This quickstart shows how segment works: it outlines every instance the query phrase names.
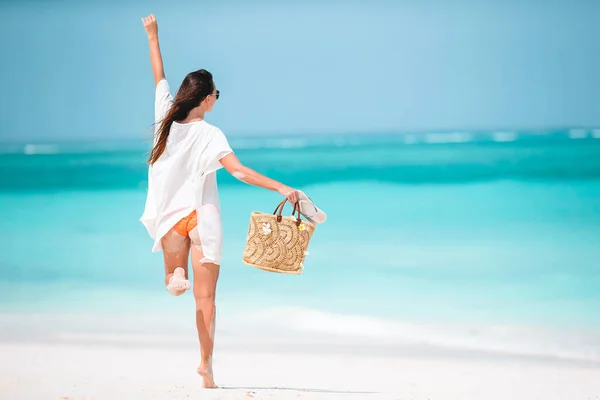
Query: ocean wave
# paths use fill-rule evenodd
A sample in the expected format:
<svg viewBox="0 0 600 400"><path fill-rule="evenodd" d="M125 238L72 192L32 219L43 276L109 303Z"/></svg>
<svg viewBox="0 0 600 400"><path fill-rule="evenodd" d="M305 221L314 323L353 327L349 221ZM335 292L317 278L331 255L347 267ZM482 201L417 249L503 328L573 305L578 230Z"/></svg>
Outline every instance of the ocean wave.
<svg viewBox="0 0 600 400"><path fill-rule="evenodd" d="M514 324L418 323L396 319L339 313L305 307L285 306L251 309L235 312L233 305L225 305L217 326L217 335L220 344L243 346L250 348L265 344L273 350L285 345L293 349L325 349L329 352L349 352L356 355L365 350L369 355L406 356L437 356L458 355L465 357L476 354L481 356L523 359L528 358L560 361L600 364L600 331L596 329L546 327ZM26 314L5 314L0 317L0 324L8 328L0 334L0 339L58 340L73 343L128 343L134 345L154 345L179 343L186 346L194 343L195 332L186 313L177 311L164 314L86 314L41 314L32 319Z"/></svg>
<svg viewBox="0 0 600 400"><path fill-rule="evenodd" d="M298 340L330 339L334 342L345 340L363 343L368 342L393 346L419 345L470 351L481 351L516 356L554 357L560 359L570 359L600 363L600 331L596 330L546 328L537 326L494 324L467 325L453 324L420 324L367 316L342 314L307 308L293 307L274 307L235 315L235 319L225 323L244 327L243 331L247 333L254 332L258 335L269 335Z"/></svg>
<svg viewBox="0 0 600 400"><path fill-rule="evenodd" d="M42 145L28 144L23 148L23 153L27 155L42 154L56 154L60 151L57 145Z"/></svg>
<svg viewBox="0 0 600 400"><path fill-rule="evenodd" d="M327 147L355 147L377 145L400 145L425 144L432 145L481 143L494 142L535 141L539 143L558 140L600 139L600 128L574 128L563 130L520 131L514 130L490 131L414 132L347 134L297 135L263 136L251 136L229 135L229 141L233 148L239 150L268 149L297 149ZM0 142L0 154L35 154L84 153L135 151L147 152L150 141L132 138L132 140L70 141L30 143Z"/></svg>
<svg viewBox="0 0 600 400"><path fill-rule="evenodd" d="M492 140L495 142L512 142L518 140L518 135L516 132L512 132L508 131L509 132L496 132L492 133Z"/></svg>
<svg viewBox="0 0 600 400"><path fill-rule="evenodd" d="M473 141L474 135L467 132L454 132L452 133L430 133L424 135L424 143L465 143Z"/></svg>
<svg viewBox="0 0 600 400"><path fill-rule="evenodd" d="M571 139L585 139L588 135L589 132L587 130L583 129L571 129L568 134Z"/></svg>
<svg viewBox="0 0 600 400"><path fill-rule="evenodd" d="M542 140L507 131L490 133L488 141L479 141L476 136L458 134L442 140L440 135L419 136L415 135L401 136L385 139L380 137L366 138L339 137L327 144L314 143L309 139L283 141L278 139L267 143L248 140L240 145L232 140L232 147L245 164L275 179L301 186L321 183L359 181L374 181L409 184L428 183L453 183L501 180L581 180L600 179L600 140L594 139L593 135L600 137L600 130L586 132L586 137L576 134L577 139L547 137ZM29 146L16 153L0 155L0 190L71 189L102 189L139 188L147 178L146 149L140 147L82 153L69 151L64 145ZM240 184L233 178L221 172L220 183L225 185Z"/></svg>

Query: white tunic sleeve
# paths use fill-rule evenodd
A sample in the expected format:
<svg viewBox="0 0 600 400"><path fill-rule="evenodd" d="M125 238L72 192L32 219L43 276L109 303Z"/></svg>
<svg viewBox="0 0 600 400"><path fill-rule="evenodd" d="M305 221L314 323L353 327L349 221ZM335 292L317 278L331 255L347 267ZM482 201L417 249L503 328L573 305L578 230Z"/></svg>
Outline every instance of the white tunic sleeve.
<svg viewBox="0 0 600 400"><path fill-rule="evenodd" d="M155 95L155 123L157 124L157 128L169 109L173 103L173 98L171 94L169 85L166 79L162 79L156 86Z"/></svg>
<svg viewBox="0 0 600 400"><path fill-rule="evenodd" d="M222 166L220 160L227 155L233 152L226 137L219 128L215 128L211 139L203 155L206 165L204 169L205 173L208 173L219 170Z"/></svg>

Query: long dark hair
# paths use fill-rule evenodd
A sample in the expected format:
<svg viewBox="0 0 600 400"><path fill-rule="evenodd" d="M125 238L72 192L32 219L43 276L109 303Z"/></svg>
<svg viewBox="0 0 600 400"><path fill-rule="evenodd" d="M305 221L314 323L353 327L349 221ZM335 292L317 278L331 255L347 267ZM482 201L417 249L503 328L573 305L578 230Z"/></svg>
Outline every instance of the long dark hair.
<svg viewBox="0 0 600 400"><path fill-rule="evenodd" d="M149 157L148 162L151 165L155 163L164 152L171 127L174 121L182 120L186 118L191 110L196 107L209 95L213 93L214 87L212 74L204 69L189 73L184 79L175 97L172 105L161 122L160 126L155 135L155 143Z"/></svg>

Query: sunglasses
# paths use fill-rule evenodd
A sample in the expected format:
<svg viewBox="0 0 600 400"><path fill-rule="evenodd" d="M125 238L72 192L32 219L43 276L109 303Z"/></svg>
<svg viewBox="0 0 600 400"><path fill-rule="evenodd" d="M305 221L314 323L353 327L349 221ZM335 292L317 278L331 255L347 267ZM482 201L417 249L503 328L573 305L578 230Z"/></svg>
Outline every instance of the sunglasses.
<svg viewBox="0 0 600 400"><path fill-rule="evenodd" d="M218 100L220 96L220 94L219 90L216 90L216 94L211 94L209 95L214 95L216 98Z"/></svg>

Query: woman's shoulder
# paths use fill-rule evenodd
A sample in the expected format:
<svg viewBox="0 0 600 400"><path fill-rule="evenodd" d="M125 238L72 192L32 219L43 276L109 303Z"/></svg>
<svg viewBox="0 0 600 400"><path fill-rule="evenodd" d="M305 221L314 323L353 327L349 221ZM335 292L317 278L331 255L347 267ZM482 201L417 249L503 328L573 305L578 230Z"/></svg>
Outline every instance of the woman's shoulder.
<svg viewBox="0 0 600 400"><path fill-rule="evenodd" d="M198 129L199 133L220 134L222 135L223 133L221 129L215 125L209 123L204 120L203 120L198 122L201 122L195 125L199 128Z"/></svg>

